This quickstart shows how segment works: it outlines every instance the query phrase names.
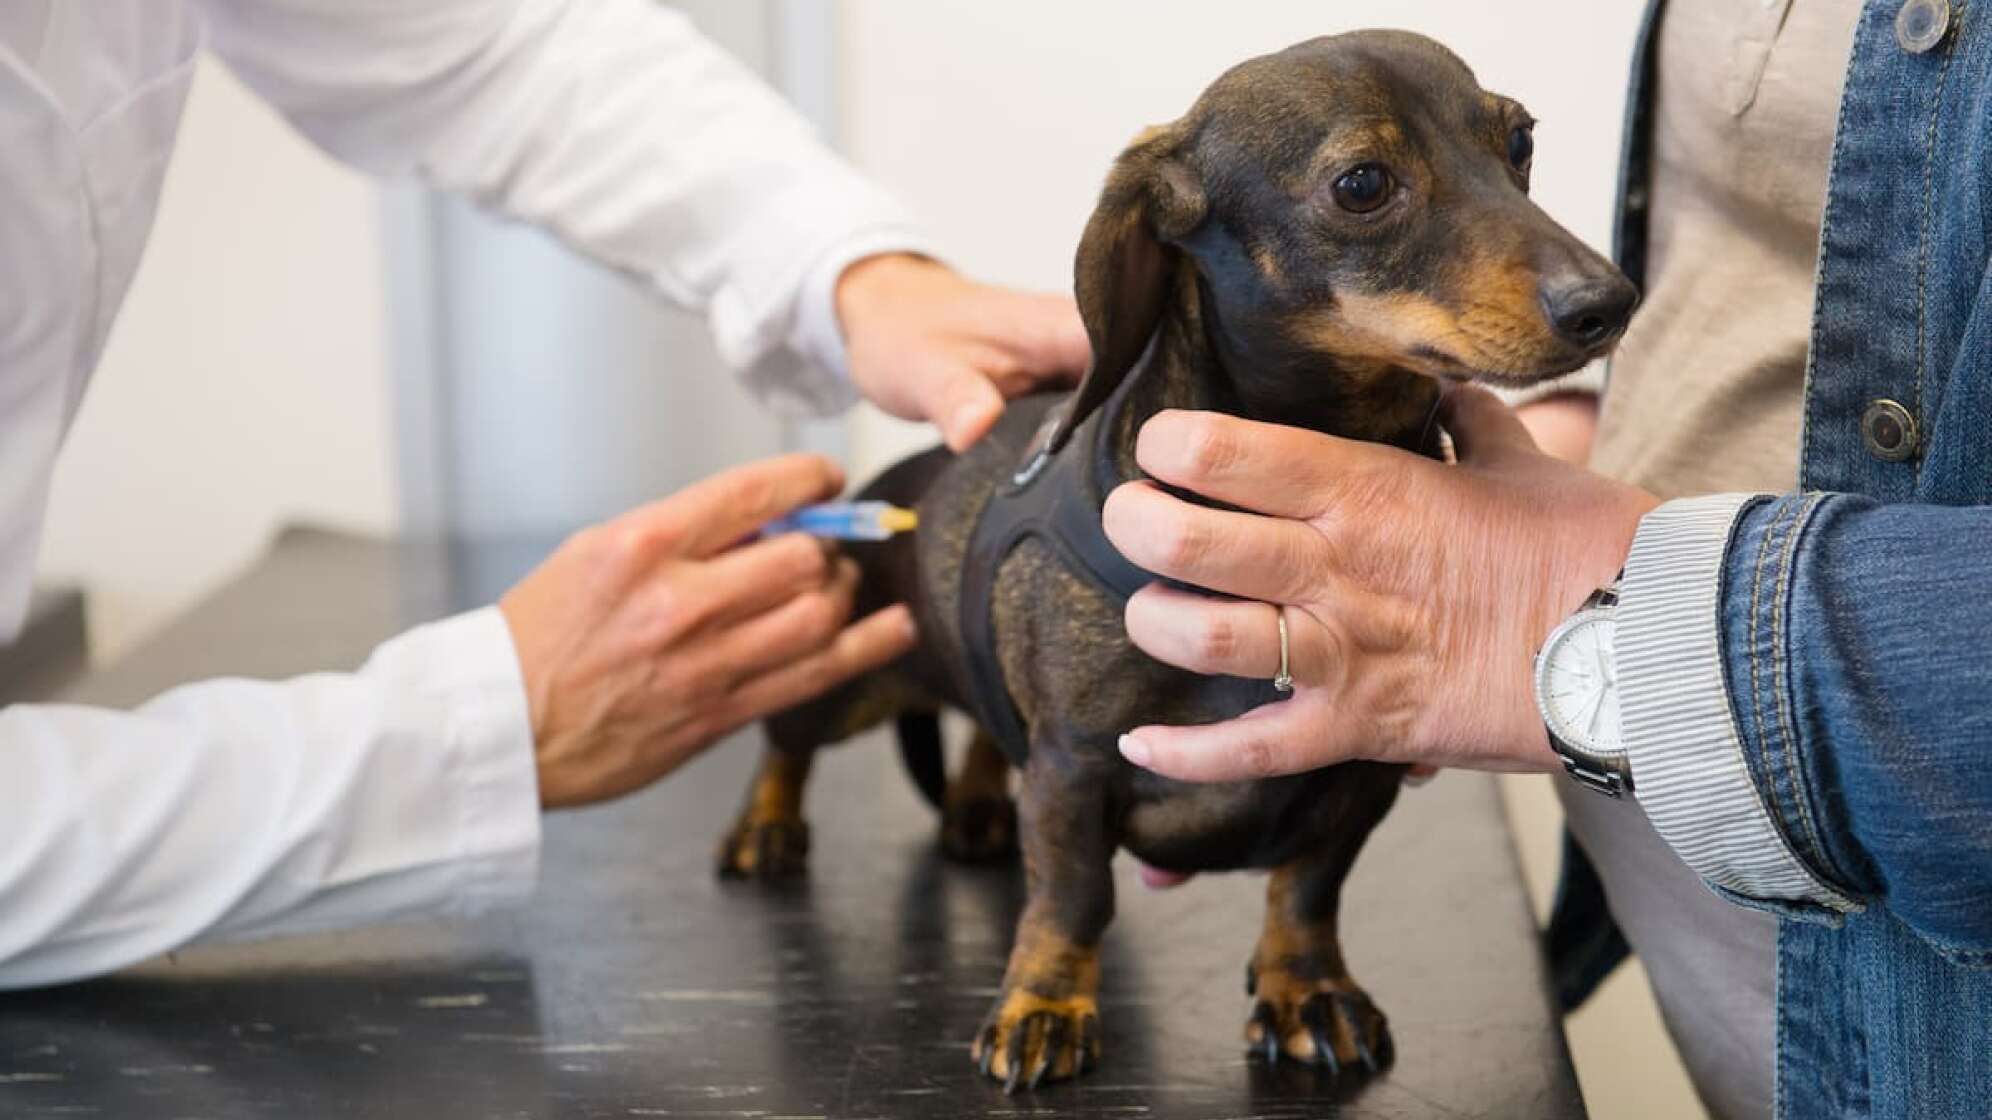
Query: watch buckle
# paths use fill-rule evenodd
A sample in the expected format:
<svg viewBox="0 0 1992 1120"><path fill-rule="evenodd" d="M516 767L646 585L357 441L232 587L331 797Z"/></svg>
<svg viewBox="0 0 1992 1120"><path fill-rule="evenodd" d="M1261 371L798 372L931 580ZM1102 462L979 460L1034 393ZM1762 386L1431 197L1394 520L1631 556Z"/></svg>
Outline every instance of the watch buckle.
<svg viewBox="0 0 1992 1120"><path fill-rule="evenodd" d="M1591 790L1612 798L1621 798L1631 791L1632 785L1629 777L1621 772L1610 769L1595 769L1583 765L1576 759L1566 754L1561 756L1566 770L1572 778Z"/></svg>

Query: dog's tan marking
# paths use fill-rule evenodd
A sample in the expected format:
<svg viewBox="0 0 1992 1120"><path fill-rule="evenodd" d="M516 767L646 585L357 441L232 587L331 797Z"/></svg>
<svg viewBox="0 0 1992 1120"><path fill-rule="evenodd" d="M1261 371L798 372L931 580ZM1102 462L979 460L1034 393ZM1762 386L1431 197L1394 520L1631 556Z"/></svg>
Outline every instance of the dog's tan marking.
<svg viewBox="0 0 1992 1120"><path fill-rule="evenodd" d="M1341 1069L1367 1065L1372 1071L1387 1059L1389 1045L1386 1021L1349 974L1341 952L1334 915L1307 921L1298 917L1301 901L1294 896L1302 872L1295 864L1273 871L1268 885L1265 927L1250 966L1249 983L1256 1004L1244 1031L1250 1050L1268 1058L1282 1056L1299 1062Z"/></svg>
<svg viewBox="0 0 1992 1120"><path fill-rule="evenodd" d="M1257 270L1270 287L1279 290L1286 286L1286 274L1277 254L1270 246L1262 244L1254 249L1251 255Z"/></svg>
<svg viewBox="0 0 1992 1120"><path fill-rule="evenodd" d="M720 875L728 877L775 878L798 874L805 870L809 831L802 815L803 796L813 756L811 752L789 752L770 749L763 753L761 767L748 791L746 802L732 829L721 841L717 858Z"/></svg>
<svg viewBox="0 0 1992 1120"><path fill-rule="evenodd" d="M1056 931L1049 923L1027 917L1019 927L998 1003L990 1012L972 1047L972 1056L986 1075L1004 1082L1007 1090L1075 1077L1100 1059L1098 1008L1099 965L1097 947L1078 945Z"/></svg>
<svg viewBox="0 0 1992 1120"><path fill-rule="evenodd" d="M1471 340L1460 331L1454 310L1429 295L1415 291L1375 295L1354 291L1339 292L1333 305L1301 314L1294 327L1304 341L1340 361L1367 360L1433 373L1445 371L1423 369L1414 353L1423 346L1451 353L1471 350Z"/></svg>
<svg viewBox="0 0 1992 1120"><path fill-rule="evenodd" d="M1379 108L1377 116L1351 123L1335 131L1312 152L1309 158L1279 173L1278 180L1289 196L1299 198L1327 189L1334 180L1361 162L1381 162L1394 168L1401 174L1422 168L1415 145L1410 144L1401 126L1394 120L1381 114L1387 111Z"/></svg>
<svg viewBox="0 0 1992 1120"><path fill-rule="evenodd" d="M1483 375L1498 379L1534 379L1562 347L1535 303L1533 277L1513 269L1491 267L1484 270L1465 270L1457 288L1467 293L1457 307L1425 293L1408 292L1373 295L1353 291L1340 294L1333 306L1301 314L1294 327L1300 338L1343 362L1364 361L1434 377Z"/></svg>

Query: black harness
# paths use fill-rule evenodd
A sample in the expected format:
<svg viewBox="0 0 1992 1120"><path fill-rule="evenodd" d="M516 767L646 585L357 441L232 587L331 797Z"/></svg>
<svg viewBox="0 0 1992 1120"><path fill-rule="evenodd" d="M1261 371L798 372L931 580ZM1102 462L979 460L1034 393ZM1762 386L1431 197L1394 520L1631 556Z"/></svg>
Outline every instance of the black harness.
<svg viewBox="0 0 1992 1120"><path fill-rule="evenodd" d="M997 573L1012 549L1032 537L1051 547L1077 574L1122 602L1155 578L1123 557L1106 538L1100 516L1104 481L1113 479L1111 433L1135 377L1128 377L1097 412L1080 420L1064 441L1057 439L1079 394L1067 395L1052 407L1022 456L1017 472L1000 484L979 515L964 558L960 585L959 624L966 655L968 698L980 722L1013 764L1022 768L1029 754L1028 733L1007 688L996 646L992 612Z"/></svg>

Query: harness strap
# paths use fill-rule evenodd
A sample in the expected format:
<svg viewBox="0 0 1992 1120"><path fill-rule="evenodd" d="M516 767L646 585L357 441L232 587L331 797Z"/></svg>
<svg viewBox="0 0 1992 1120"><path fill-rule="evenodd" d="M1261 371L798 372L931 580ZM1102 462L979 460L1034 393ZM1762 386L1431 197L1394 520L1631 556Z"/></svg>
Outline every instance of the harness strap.
<svg viewBox="0 0 1992 1120"><path fill-rule="evenodd" d="M1002 483L981 511L964 558L959 599L959 623L966 656L969 699L980 721L1012 764L1022 768L1029 755L1028 731L1009 693L996 647L993 606L996 578L1003 561L1023 540L1035 538L1052 547L1063 561L1096 587L1123 601L1154 578L1121 555L1106 537L1100 518L1101 495L1091 483L1106 451L1102 446L1124 394L1117 393L1104 409L1085 419L1062 449L1040 456L1045 435L1063 424L1069 397L1052 409L1026 453L1017 476Z"/></svg>

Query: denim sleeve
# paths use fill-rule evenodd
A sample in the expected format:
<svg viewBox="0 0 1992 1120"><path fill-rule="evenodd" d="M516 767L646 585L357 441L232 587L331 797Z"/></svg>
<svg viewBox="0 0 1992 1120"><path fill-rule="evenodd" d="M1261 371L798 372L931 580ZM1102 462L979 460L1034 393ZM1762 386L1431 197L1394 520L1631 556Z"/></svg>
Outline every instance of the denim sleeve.
<svg viewBox="0 0 1992 1120"><path fill-rule="evenodd" d="M1954 961L1992 965L1992 509L1880 504L1856 496L1809 494L1756 500L1741 507L1724 554L1719 607L1724 682L1748 772L1785 841L1814 874L1856 899L1885 897L1892 912Z"/></svg>

